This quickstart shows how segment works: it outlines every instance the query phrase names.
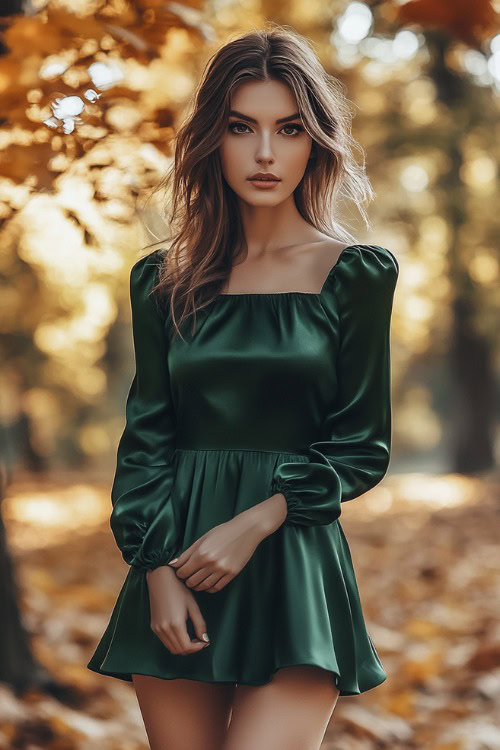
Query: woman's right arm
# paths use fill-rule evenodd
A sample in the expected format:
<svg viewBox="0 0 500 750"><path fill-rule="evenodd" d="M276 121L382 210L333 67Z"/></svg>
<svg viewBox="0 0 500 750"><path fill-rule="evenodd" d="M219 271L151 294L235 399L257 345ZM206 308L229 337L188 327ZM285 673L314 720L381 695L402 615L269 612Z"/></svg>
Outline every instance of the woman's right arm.
<svg viewBox="0 0 500 750"><path fill-rule="evenodd" d="M156 272L159 259L156 252L138 260L130 272L130 295L132 314L132 325L136 370L126 402L126 424L118 445L116 469L111 494L113 508L110 519L111 530L124 560L133 567L146 571L165 565L178 554L181 541L171 500L171 493L174 476L172 456L175 445L175 416L171 398L167 360L168 342L164 318L150 292L156 280Z"/></svg>
<svg viewBox="0 0 500 750"><path fill-rule="evenodd" d="M192 592L167 564L179 554L182 543L182 531L176 518L171 497L174 475L172 456L175 446L175 414L171 398L168 364L168 340L164 316L160 313L155 300L150 293L155 283L159 257L156 251L134 263L130 275L130 295L132 314L132 325L136 370L126 402L126 424L117 448L117 463L111 494L113 508L110 517L110 526L123 558L131 566L145 572L149 591L152 629L170 651L177 654L193 653L209 645L202 639L206 624ZM190 641L186 626L189 615L199 641Z"/></svg>

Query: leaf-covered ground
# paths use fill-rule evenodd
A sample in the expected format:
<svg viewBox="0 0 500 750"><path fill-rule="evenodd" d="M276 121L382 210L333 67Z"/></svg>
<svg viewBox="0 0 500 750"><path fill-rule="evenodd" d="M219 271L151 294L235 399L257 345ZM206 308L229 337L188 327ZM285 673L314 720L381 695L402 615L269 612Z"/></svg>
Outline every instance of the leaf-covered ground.
<svg viewBox="0 0 500 750"><path fill-rule="evenodd" d="M392 475L364 497L344 505L341 521L350 545L368 627L389 679L364 695L339 698L324 741L324 750L358 750L414 748L433 750L500 750L500 559L498 539L500 512L499 482L492 479L466 480L460 476ZM56 480L20 476L9 488L3 509L11 551L15 560L23 621L30 632L36 657L64 687L62 701L32 690L18 699L5 684L0 685L0 748L72 750L140 750L149 747L132 684L92 673L85 666L106 625L127 570L109 532L109 486L82 476L61 476Z"/></svg>

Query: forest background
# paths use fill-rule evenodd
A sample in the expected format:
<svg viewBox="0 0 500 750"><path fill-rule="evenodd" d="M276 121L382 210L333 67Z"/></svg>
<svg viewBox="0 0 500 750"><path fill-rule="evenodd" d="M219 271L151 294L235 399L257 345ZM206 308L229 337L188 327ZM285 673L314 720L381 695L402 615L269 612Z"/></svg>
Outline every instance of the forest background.
<svg viewBox="0 0 500 750"><path fill-rule="evenodd" d="M329 750L424 748L432 750L490 750L500 746L500 619L498 534L500 433L498 416L499 306L500 3L487 0L430 0L350 2L346 0L270 0L165 2L158 0L4 0L0 14L0 541L0 607L4 613L0 643L0 748L114 749L137 750L148 746L131 685L90 673L85 665L105 627L126 569L109 531L109 492L133 364L128 279L130 268L147 244L167 237L161 202L146 200L171 165L172 143L207 58L226 40L273 20L309 37L327 70L345 84L354 109L353 134L362 146L376 198L368 210L374 227L368 235L353 208L344 218L356 238L391 248L401 264L392 320L393 455L386 479L343 512L370 632L390 679L372 693L339 701L323 744Z"/></svg>

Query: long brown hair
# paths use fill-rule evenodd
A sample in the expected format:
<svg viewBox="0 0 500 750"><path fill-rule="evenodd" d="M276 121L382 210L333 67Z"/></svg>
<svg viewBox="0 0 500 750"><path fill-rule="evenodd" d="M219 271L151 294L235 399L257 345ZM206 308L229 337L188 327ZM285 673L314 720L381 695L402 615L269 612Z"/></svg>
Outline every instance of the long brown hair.
<svg viewBox="0 0 500 750"><path fill-rule="evenodd" d="M247 249L236 195L223 178L218 149L227 129L232 93L241 82L277 80L289 85L295 96L304 127L313 140L312 155L302 179L293 193L298 211L307 222L332 238L352 242L356 240L336 219L336 202L338 197L353 201L369 229L371 224L363 205L375 195L365 171L363 150L351 135L352 110L343 83L326 72L308 40L289 28L270 22L271 27L251 31L224 44L207 62L192 101L192 112L179 130L176 138L173 162L165 177L154 190L164 187L170 192L168 208L171 236L169 249L158 251L161 258L158 283L153 291L169 302L168 306L173 326L182 337L180 326L189 315L194 315L193 331L196 324L196 312L212 302L218 296L230 274L234 259ZM363 156L362 166L355 161L352 150L356 146Z"/></svg>

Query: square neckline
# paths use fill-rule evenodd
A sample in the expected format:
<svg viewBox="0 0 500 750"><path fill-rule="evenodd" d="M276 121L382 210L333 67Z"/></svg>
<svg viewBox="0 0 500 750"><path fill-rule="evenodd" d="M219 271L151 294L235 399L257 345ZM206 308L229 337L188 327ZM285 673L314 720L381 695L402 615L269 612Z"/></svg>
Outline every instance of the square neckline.
<svg viewBox="0 0 500 750"><path fill-rule="evenodd" d="M361 243L356 243L344 247L340 253L334 265L330 269L322 284L321 288L319 292L292 291L260 292L220 293L214 298L225 297L233 298L236 297L271 297L282 296L299 295L313 297L317 298L321 297L324 291L331 274L339 263L344 253L348 250L355 247L359 247Z"/></svg>

